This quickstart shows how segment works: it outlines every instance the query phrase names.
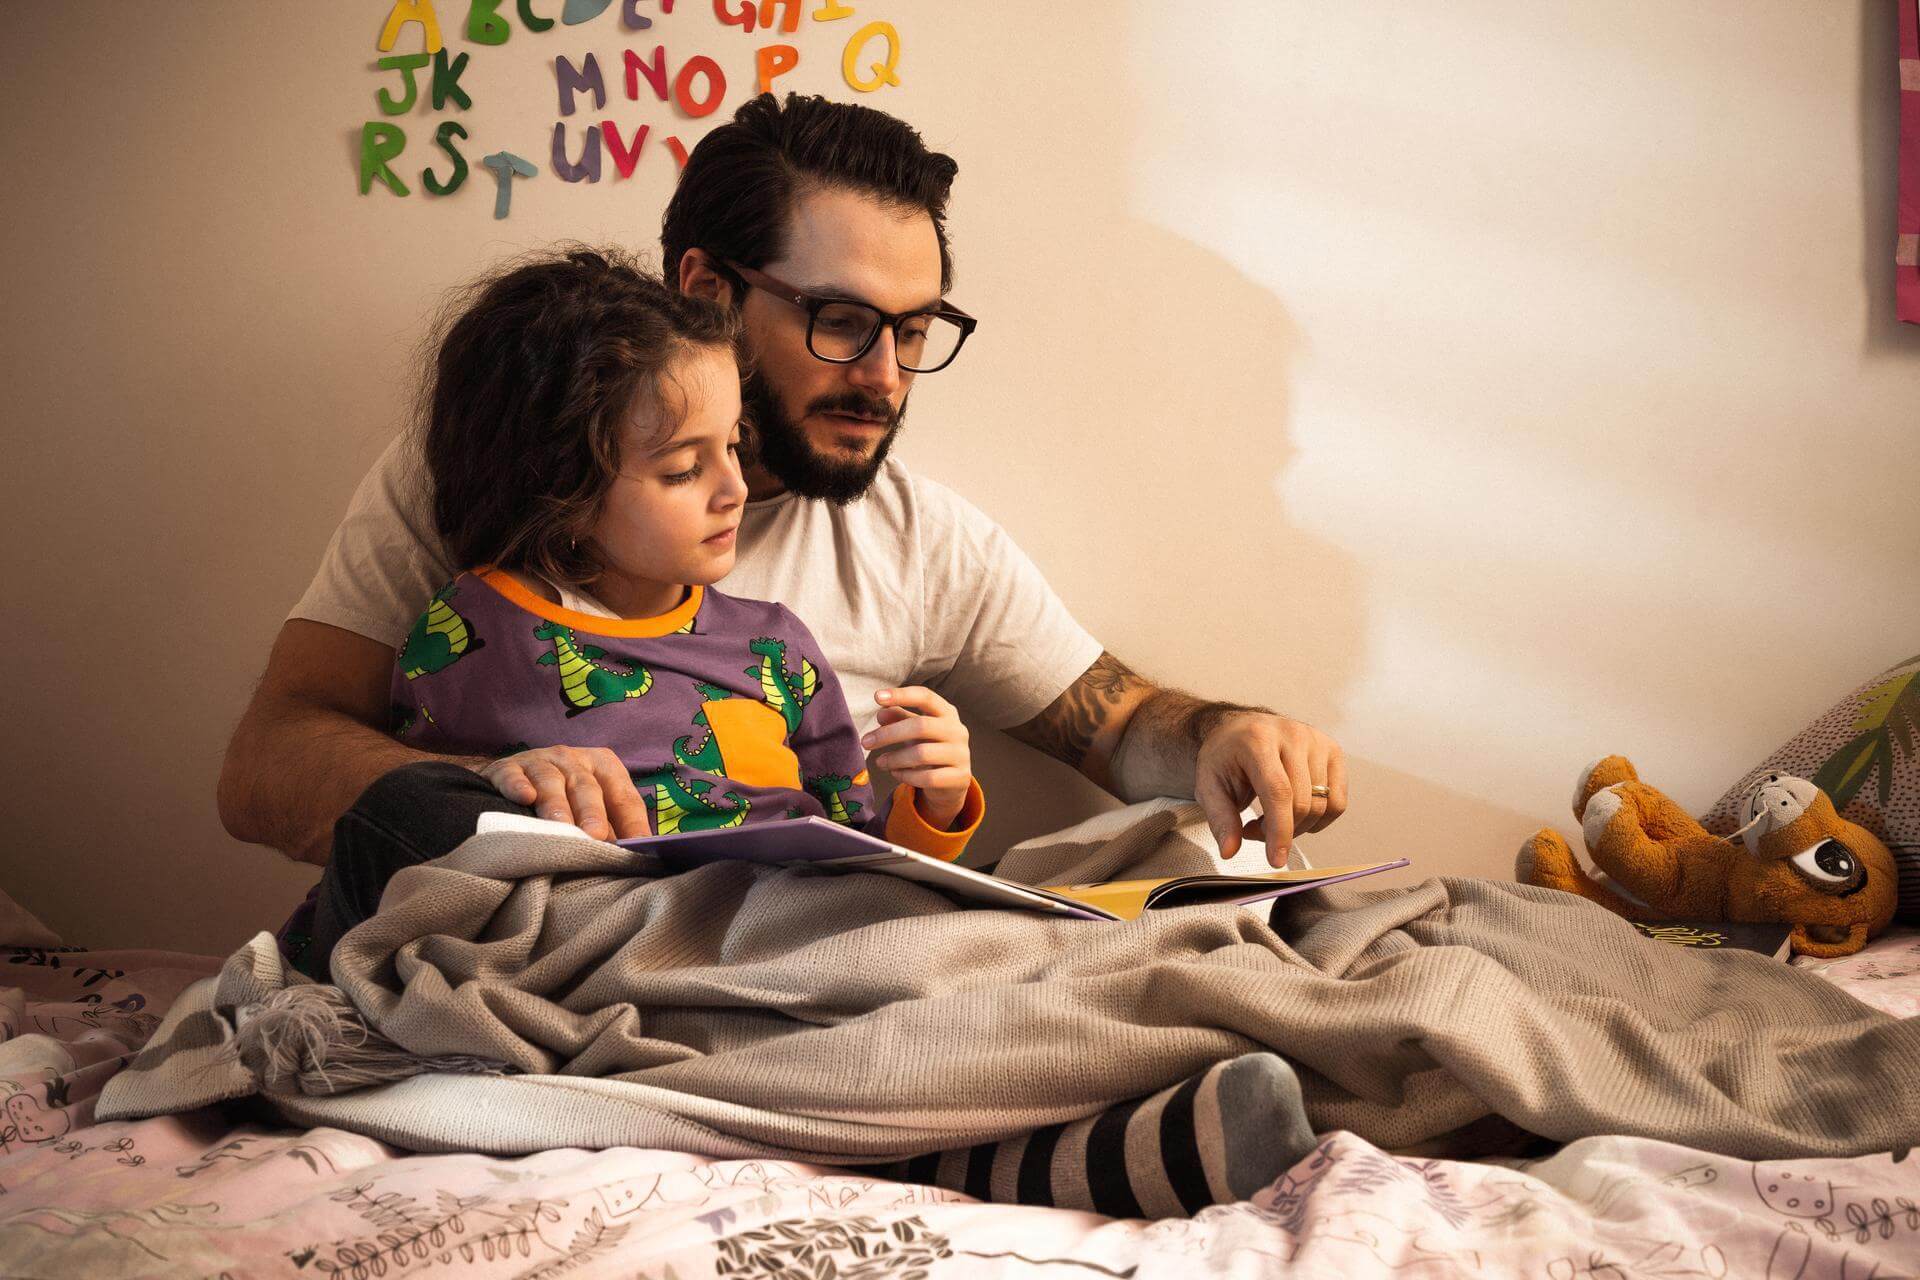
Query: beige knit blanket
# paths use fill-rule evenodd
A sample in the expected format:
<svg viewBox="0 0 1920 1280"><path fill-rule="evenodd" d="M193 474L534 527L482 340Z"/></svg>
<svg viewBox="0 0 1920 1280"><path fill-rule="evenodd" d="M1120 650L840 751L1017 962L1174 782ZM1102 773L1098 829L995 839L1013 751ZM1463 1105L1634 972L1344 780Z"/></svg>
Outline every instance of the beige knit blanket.
<svg viewBox="0 0 1920 1280"><path fill-rule="evenodd" d="M1448 1134L1493 1114L1553 1140L1623 1132L1749 1158L1857 1154L1920 1145L1920 1019L1895 1020L1792 968L1752 954L1705 954L1646 940L1610 914L1569 894L1506 883L1448 877L1403 890L1322 890L1286 900L1277 932L1251 912L1226 905L1155 912L1133 923L1068 921L1021 912L959 909L932 889L880 875L831 876L729 863L664 877L646 856L578 838L503 832L476 836L442 859L396 876L378 915L345 938L332 961L337 981L370 1026L414 1055L466 1055L510 1064L512 1076L434 1074L325 1097L264 1081L225 1049L253 1008L290 983L266 934L178 1002L148 1048L104 1090L101 1118L141 1117L259 1091L293 1120L347 1127L414 1149L518 1153L563 1146L662 1145L706 1154L852 1162L962 1147L1093 1114L1254 1049L1272 1049L1297 1067L1314 1131L1348 1129L1383 1147L1448 1150ZM1177 832L1193 811L1161 803L1095 832L1013 852L1001 873L1036 883L1210 867L1208 855Z"/></svg>

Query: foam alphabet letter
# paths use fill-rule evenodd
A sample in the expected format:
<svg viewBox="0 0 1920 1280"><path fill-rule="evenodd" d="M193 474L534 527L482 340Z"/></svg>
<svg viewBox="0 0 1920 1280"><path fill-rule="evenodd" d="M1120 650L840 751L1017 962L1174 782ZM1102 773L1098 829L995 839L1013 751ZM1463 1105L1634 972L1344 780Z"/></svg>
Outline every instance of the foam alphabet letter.
<svg viewBox="0 0 1920 1280"><path fill-rule="evenodd" d="M674 94L680 106L689 116L697 118L710 114L717 109L725 95L726 85L725 76L716 62L704 55L697 55L685 62L674 82ZM692 82L696 76L706 76L708 93L703 100L696 102L692 94Z"/></svg>
<svg viewBox="0 0 1920 1280"><path fill-rule="evenodd" d="M432 0L396 0L381 31L377 45L379 52L391 52L402 27L411 22L419 23L422 28L426 52L433 53L441 49L443 44Z"/></svg>
<svg viewBox="0 0 1920 1280"><path fill-rule="evenodd" d="M630 100L639 101L638 80L640 75L644 75L660 101L668 100L668 83L663 46L656 46L652 56L651 65L642 62L637 53L630 49L624 51L625 78L626 94Z"/></svg>
<svg viewBox="0 0 1920 1280"><path fill-rule="evenodd" d="M564 180L570 182L598 182L600 174L600 129L596 126L589 126L585 133L585 143L581 159L577 164L570 161L566 152L564 123L556 122L553 133L551 161L554 172Z"/></svg>
<svg viewBox="0 0 1920 1280"><path fill-rule="evenodd" d="M638 12L639 0L623 0L621 22L626 29L635 31L649 29L652 24L652 20ZM673 0L662 0L662 12L668 14L672 12Z"/></svg>
<svg viewBox="0 0 1920 1280"><path fill-rule="evenodd" d="M511 184L514 174L527 179L534 176L538 170L532 163L512 153L503 151L484 157L482 163L494 172L497 184L494 218L498 220L508 218L511 199Z"/></svg>
<svg viewBox="0 0 1920 1280"><path fill-rule="evenodd" d="M810 15L814 21L823 22L854 16L856 10L835 0L824 0L822 5Z"/></svg>
<svg viewBox="0 0 1920 1280"><path fill-rule="evenodd" d="M800 0L760 0L758 17L761 27L771 31L774 26L774 12L777 5L781 9L782 15L780 30L784 33L794 33L798 28L800 13Z"/></svg>
<svg viewBox="0 0 1920 1280"><path fill-rule="evenodd" d="M389 163L403 151L406 144L405 134L398 126L382 121L367 121L362 128L359 171L359 190L362 195L369 194L373 179L378 178L393 194L404 197L409 194L408 188L391 169Z"/></svg>
<svg viewBox="0 0 1920 1280"><path fill-rule="evenodd" d="M583 69L578 69L563 55L555 58L555 70L559 99L559 113L563 116L573 115L575 108L574 95L591 90L596 110L605 108L606 92L602 75L595 54L588 53Z"/></svg>
<svg viewBox="0 0 1920 1280"><path fill-rule="evenodd" d="M630 148L623 143L614 121L604 119L601 123L602 137L607 150L621 178L630 178L649 133L649 126L643 124L639 127Z"/></svg>
<svg viewBox="0 0 1920 1280"><path fill-rule="evenodd" d="M431 63L432 55L423 54L397 55L379 59L376 65L382 70L399 70L402 74L404 89L404 98L396 103L384 86L377 92L377 104L384 115L403 115L411 110L417 99L417 87L413 72Z"/></svg>
<svg viewBox="0 0 1920 1280"><path fill-rule="evenodd" d="M611 0L566 0L561 20L564 25L580 25L597 17L609 7Z"/></svg>
<svg viewBox="0 0 1920 1280"><path fill-rule="evenodd" d="M462 186L469 173L469 166L463 155L453 144L452 139L456 137L464 139L468 136L466 129L458 121L448 120L441 123L436 132L435 141L451 158L454 166L451 178L443 185L431 169L423 169L421 177L423 185L430 194L437 196L449 195Z"/></svg>
<svg viewBox="0 0 1920 1280"><path fill-rule="evenodd" d="M770 93L773 80L796 67L799 59L799 52L793 45L779 44L761 47L756 54L756 65L759 93Z"/></svg>
<svg viewBox="0 0 1920 1280"><path fill-rule="evenodd" d="M861 92L871 92L885 85L899 86L901 82L896 73L900 52L898 32L892 24L884 21L874 21L860 29L846 46L843 56L843 77L850 87ZM872 79L860 80L856 64L860 53L868 42L875 37L886 40L887 48L885 62L871 64Z"/></svg>
<svg viewBox="0 0 1920 1280"><path fill-rule="evenodd" d="M728 0L713 0L713 8L715 16L722 24L741 27L745 33L750 33L756 28L756 11L754 0L741 0L740 8L736 11L728 9Z"/></svg>
<svg viewBox="0 0 1920 1280"><path fill-rule="evenodd" d="M688 160L688 152L685 146L677 136L669 135L665 140L670 152L674 157L678 165L683 170Z"/></svg>
<svg viewBox="0 0 1920 1280"><path fill-rule="evenodd" d="M511 26L506 19L499 15L498 10L504 0L471 0L465 28L467 39L473 43L490 46L498 46L506 43L511 33Z"/></svg>
<svg viewBox="0 0 1920 1280"><path fill-rule="evenodd" d="M470 58L469 52L463 52L449 63L444 49L434 55L434 66L431 85L431 98L433 107L436 111L441 110L450 98L463 110L472 108L471 97L460 87L459 80Z"/></svg>
<svg viewBox="0 0 1920 1280"><path fill-rule="evenodd" d="M517 8L522 24L532 31L538 33L550 29L554 24L554 19L541 17L533 12L530 0L518 0Z"/></svg>

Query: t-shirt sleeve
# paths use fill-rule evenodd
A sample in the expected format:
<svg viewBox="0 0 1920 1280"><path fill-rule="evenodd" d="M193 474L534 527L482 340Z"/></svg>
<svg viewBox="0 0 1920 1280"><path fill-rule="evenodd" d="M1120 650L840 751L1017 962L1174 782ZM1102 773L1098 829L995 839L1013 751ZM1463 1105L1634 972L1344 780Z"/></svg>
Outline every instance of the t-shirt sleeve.
<svg viewBox="0 0 1920 1280"><path fill-rule="evenodd" d="M964 715L998 729L1022 724L1046 708L1097 660L1103 647L1076 619L1033 562L995 521L944 486L917 478L926 524L926 572L922 660L914 678L954 702Z"/></svg>
<svg viewBox="0 0 1920 1280"><path fill-rule="evenodd" d="M411 436L405 432L390 445L359 484L307 590L287 617L319 622L349 630L398 650L431 593L456 575L432 522L427 473Z"/></svg>
<svg viewBox="0 0 1920 1280"><path fill-rule="evenodd" d="M877 802L867 769L865 752L839 680L808 631L790 611L780 609L780 624L789 640L788 669L805 673L804 661L812 667L814 690L789 745L799 761L803 789L820 801L828 815L866 833L930 856L953 860L962 854L984 815L984 798L977 781L970 784L968 797L952 830L939 830L922 817L914 805L915 788L902 785L884 802Z"/></svg>

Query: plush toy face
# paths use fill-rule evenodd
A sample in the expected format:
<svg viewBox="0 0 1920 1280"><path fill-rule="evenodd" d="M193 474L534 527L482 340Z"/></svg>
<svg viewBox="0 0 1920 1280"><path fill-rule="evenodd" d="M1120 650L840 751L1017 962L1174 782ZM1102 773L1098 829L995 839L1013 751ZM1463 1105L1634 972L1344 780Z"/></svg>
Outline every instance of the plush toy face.
<svg viewBox="0 0 1920 1280"><path fill-rule="evenodd" d="M1889 923L1897 902L1897 868L1885 845L1865 829L1840 817L1826 794L1804 779L1773 774L1761 782L1744 807L1743 820L1750 824L1742 837L1757 866L1748 886L1749 902L1742 904L1769 918L1804 925L1814 940L1834 942L1851 926L1864 923L1875 933Z"/></svg>

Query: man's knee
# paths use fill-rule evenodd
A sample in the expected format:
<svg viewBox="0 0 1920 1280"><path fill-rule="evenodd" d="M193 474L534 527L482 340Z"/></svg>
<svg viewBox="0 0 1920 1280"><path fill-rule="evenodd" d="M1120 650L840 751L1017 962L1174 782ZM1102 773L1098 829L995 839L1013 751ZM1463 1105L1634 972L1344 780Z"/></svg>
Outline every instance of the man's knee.
<svg viewBox="0 0 1920 1280"><path fill-rule="evenodd" d="M380 776L361 793L349 811L377 821L390 820L386 825L405 823L417 816L424 807L440 807L452 802L470 806L497 800L502 807L510 805L487 780L469 769L446 761L428 760L403 765Z"/></svg>
<svg viewBox="0 0 1920 1280"><path fill-rule="evenodd" d="M336 859L372 846L380 851L379 862L393 863L395 845L402 851L399 862L428 861L445 854L474 833L481 814L492 811L531 812L500 795L488 781L467 768L444 761L420 761L391 770L371 783L335 825L333 854Z"/></svg>

